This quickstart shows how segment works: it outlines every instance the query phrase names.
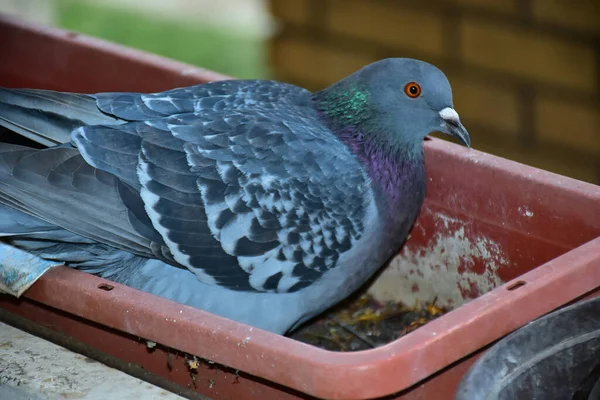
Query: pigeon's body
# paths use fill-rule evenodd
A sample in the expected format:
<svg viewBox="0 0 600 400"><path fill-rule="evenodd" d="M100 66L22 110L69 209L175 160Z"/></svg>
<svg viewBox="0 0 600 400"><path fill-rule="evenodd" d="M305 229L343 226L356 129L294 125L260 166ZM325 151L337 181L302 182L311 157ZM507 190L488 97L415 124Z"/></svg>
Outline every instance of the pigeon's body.
<svg viewBox="0 0 600 400"><path fill-rule="evenodd" d="M70 143L39 150L0 143L0 233L7 242L48 259L55 259L139 289L281 334L341 300L365 282L401 246L418 213L426 191L421 139L441 122L429 121L407 136L395 132L396 117L387 115L380 98L371 82L382 72L368 66L355 86L349 79L315 94L295 86L272 81L222 81L154 94L116 93L85 95L29 90L0 90L0 124L46 145L53 140ZM388 70L402 61L412 73L431 74L447 85L442 73L425 63L402 59L382 61ZM447 87L438 109L452 107Z"/></svg>

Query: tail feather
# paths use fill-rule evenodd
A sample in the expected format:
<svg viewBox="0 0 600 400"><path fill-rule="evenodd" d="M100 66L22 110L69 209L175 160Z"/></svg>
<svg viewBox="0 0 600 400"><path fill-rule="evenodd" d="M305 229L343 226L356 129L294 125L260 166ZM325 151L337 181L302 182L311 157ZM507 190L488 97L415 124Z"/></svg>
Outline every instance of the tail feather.
<svg viewBox="0 0 600 400"><path fill-rule="evenodd" d="M107 124L112 125L119 124L124 122L99 110L94 96L82 94L57 92L45 90L29 89L12 89L0 88L0 125L45 146L51 146L57 144L69 142L71 133L76 128L87 125Z"/></svg>
<svg viewBox="0 0 600 400"><path fill-rule="evenodd" d="M123 280L128 279L132 269L143 263L146 259L118 249L81 236L50 223L6 205L0 203L0 241L8 244L47 260L61 262L79 269L108 278Z"/></svg>

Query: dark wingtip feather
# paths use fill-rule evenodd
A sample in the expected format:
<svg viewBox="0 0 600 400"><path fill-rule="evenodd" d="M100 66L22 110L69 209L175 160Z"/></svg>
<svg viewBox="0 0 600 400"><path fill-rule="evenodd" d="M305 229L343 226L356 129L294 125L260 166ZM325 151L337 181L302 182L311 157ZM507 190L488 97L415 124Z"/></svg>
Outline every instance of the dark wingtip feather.
<svg viewBox="0 0 600 400"><path fill-rule="evenodd" d="M97 108L95 97L83 94L56 92L46 90L28 89L14 89L0 88L0 125L45 146L51 146L57 144L69 142L71 132L80 126L100 124L117 124L122 122L109 115L105 114Z"/></svg>

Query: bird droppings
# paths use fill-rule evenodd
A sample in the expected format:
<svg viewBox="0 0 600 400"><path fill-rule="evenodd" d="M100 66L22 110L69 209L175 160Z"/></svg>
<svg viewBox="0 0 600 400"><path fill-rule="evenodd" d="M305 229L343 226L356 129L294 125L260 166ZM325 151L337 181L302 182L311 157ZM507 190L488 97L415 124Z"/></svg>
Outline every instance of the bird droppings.
<svg viewBox="0 0 600 400"><path fill-rule="evenodd" d="M363 350L384 345L442 315L446 312L504 283L498 275L499 268L508 263L507 257L499 244L488 238L481 236L472 237L468 232L469 226L462 221L443 214L435 214L434 218L436 233L429 241L426 247L405 247L364 291L336 307L322 317L295 332L292 337L298 340L333 351L352 351Z"/></svg>
<svg viewBox="0 0 600 400"><path fill-rule="evenodd" d="M207 376L200 376L199 371L204 364L209 370L213 370L218 371L221 366L213 361L207 360L202 359L195 356L185 355L185 362L188 369L191 380L191 383L187 386L197 388L197 381L200 380L204 381L208 384L208 388L212 389L216 383L215 379ZM234 379L233 383L239 383L239 370L236 369L234 373ZM233 369L224 366L228 372L233 371Z"/></svg>
<svg viewBox="0 0 600 400"><path fill-rule="evenodd" d="M435 217L437 234L430 240L427 249L406 247L394 258L368 290L377 300L385 302L399 302L405 304L413 304L417 301L426 302L436 297L438 306L450 308L456 307L504 283L497 274L500 267L508 263L507 258L500 246L494 241L482 236L469 238L465 231L465 225L460 221L439 213ZM483 265L482 271L477 270L476 265Z"/></svg>
<svg viewBox="0 0 600 400"><path fill-rule="evenodd" d="M156 346L156 342L155 342L148 340L146 344L149 349L154 349Z"/></svg>
<svg viewBox="0 0 600 400"><path fill-rule="evenodd" d="M479 162L478 155L478 154L473 152L467 151L465 155L466 155L466 158L471 160L474 164L477 164Z"/></svg>
<svg viewBox="0 0 600 400"><path fill-rule="evenodd" d="M526 207L524 206L517 207L520 214L529 218L533 217L534 215L534 213Z"/></svg>
<svg viewBox="0 0 600 400"><path fill-rule="evenodd" d="M189 360L187 360L187 364L189 368L189 369L194 370L194 371L198 369L200 365L199 361L194 357L193 359Z"/></svg>

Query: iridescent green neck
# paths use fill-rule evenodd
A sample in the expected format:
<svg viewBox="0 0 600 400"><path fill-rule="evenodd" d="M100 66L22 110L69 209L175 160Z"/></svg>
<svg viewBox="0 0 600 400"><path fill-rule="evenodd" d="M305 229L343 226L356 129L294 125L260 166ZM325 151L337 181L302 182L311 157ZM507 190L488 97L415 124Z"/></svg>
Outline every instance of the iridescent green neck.
<svg viewBox="0 0 600 400"><path fill-rule="evenodd" d="M357 85L352 85L345 81L341 81L334 85L319 92L315 93L314 99L317 103L317 107L329 121L344 127L357 127L363 124L370 116L369 97L368 91Z"/></svg>

